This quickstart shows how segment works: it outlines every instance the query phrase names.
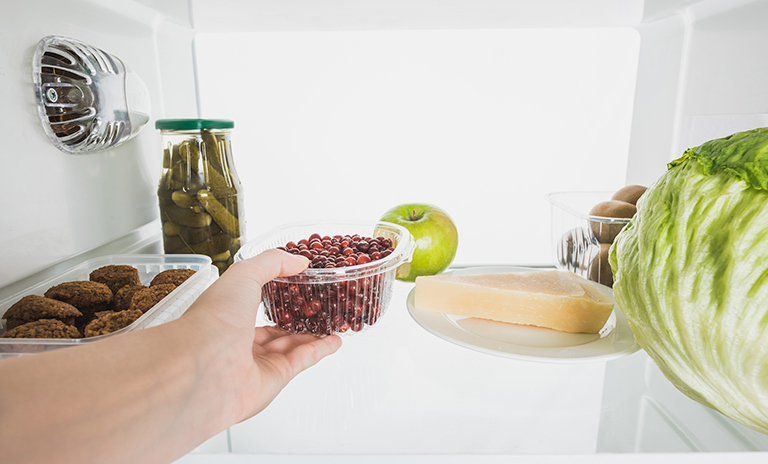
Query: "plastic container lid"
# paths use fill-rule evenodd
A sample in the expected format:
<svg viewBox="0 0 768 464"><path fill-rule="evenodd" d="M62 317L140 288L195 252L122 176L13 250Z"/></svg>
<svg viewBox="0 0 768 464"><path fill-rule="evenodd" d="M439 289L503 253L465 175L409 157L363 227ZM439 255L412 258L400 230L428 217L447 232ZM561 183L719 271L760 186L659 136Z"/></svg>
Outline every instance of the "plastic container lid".
<svg viewBox="0 0 768 464"><path fill-rule="evenodd" d="M234 128L234 123L232 120L214 119L162 119L156 121L155 125L156 129L163 130L192 130L215 129L230 129Z"/></svg>

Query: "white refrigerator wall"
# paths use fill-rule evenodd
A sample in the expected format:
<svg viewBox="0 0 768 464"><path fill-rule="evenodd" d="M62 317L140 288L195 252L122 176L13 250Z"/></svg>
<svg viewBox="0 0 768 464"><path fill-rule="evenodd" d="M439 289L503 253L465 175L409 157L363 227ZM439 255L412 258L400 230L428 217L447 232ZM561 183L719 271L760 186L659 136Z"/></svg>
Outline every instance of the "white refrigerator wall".
<svg viewBox="0 0 768 464"><path fill-rule="evenodd" d="M456 263L551 263L549 207L544 195L555 190L614 190L624 185L639 39L633 28L587 29L268 32L200 35L195 40L202 114L208 117L229 117L236 120L235 162L246 189L249 235L261 233L287 222L309 219L374 222L391 207L403 203L433 203L448 211L456 223L461 237ZM226 63L226 72L207 63Z"/></svg>

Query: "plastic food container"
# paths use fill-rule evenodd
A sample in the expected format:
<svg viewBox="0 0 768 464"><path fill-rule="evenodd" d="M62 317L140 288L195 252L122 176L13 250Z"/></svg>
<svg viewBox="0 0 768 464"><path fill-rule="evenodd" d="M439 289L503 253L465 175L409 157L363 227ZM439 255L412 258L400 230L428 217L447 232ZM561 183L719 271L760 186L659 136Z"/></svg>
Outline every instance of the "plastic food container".
<svg viewBox="0 0 768 464"><path fill-rule="evenodd" d="M609 249L616 235L629 223L630 219L624 218L609 218L589 215L589 211L597 204L610 199L614 192L556 192L546 196L551 203L552 225L552 237L555 263L557 268L570 271L588 279L610 287L614 283L609 261Z"/></svg>
<svg viewBox="0 0 768 464"><path fill-rule="evenodd" d="M8 308L26 295L42 295L51 287L64 282L89 280L89 274L94 270L106 265L125 264L135 267L139 272L139 277L143 285L149 285L153 277L164 270L184 268L197 270L193 275L129 326L109 334L90 338L74 339L10 339L0 338L0 359L21 354L37 353L53 349L88 343L121 333L148 328L176 319L182 315L202 292L218 278L218 269L212 265L210 257L199 255L110 255L87 260L54 277L41 282L0 301L0 314L4 314ZM0 333L5 332L5 320L0 318Z"/></svg>
<svg viewBox="0 0 768 464"><path fill-rule="evenodd" d="M411 260L415 245L412 235L403 227L385 222L365 224L324 223L320 222L286 225L264 235L247 244L236 254L235 262L256 256L261 252L305 239L316 233L328 237L358 234L362 237L385 237L392 241L393 251L386 257L363 264L334 268L309 268L295 276L277 278L265 285L262 291L262 300L266 317L282 329L291 333L336 334L361 332L378 322L384 314L390 302L396 270L400 265Z"/></svg>

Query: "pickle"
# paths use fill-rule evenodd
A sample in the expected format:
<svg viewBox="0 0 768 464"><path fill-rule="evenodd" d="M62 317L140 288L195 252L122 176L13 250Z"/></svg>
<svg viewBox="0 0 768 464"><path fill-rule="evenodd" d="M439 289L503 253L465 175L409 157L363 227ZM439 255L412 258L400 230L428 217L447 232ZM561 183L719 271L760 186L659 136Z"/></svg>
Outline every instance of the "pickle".
<svg viewBox="0 0 768 464"><path fill-rule="evenodd" d="M169 235L163 234L163 243L165 252L170 254L175 253L185 253L187 246L183 240L179 235Z"/></svg>
<svg viewBox="0 0 768 464"><path fill-rule="evenodd" d="M233 237L231 241L231 246L237 248L235 249L239 249L241 246L241 238L239 237Z"/></svg>
<svg viewBox="0 0 768 464"><path fill-rule="evenodd" d="M165 205L164 208L161 204L161 213L164 219L170 220L173 224L191 227L205 227L210 225L212 221L211 215L201 212L197 213L189 209L182 209L175 206Z"/></svg>
<svg viewBox="0 0 768 464"><path fill-rule="evenodd" d="M177 236L179 235L179 231L176 225L169 221L163 223L163 233L167 236Z"/></svg>
<svg viewBox="0 0 768 464"><path fill-rule="evenodd" d="M230 264L228 262L224 261L220 261L216 262L211 263L216 266L218 269L219 275L223 274Z"/></svg>
<svg viewBox="0 0 768 464"><path fill-rule="evenodd" d="M209 190L202 189L197 192L197 198L208 213L212 216L214 221L226 232L235 237L239 237L239 220L219 202Z"/></svg>
<svg viewBox="0 0 768 464"><path fill-rule="evenodd" d="M233 195L237 193L235 189L232 185L231 179L226 177L219 172L210 162L206 161L205 163L206 169L206 175L208 182L207 186L209 190L219 197Z"/></svg>
<svg viewBox="0 0 768 464"><path fill-rule="evenodd" d="M223 252L212 256L210 256L212 261L227 261L231 255L230 250L227 250Z"/></svg>
<svg viewBox="0 0 768 464"><path fill-rule="evenodd" d="M165 189L170 191L182 189L188 185L190 176L184 163L179 162L175 162L164 172L162 185L164 185Z"/></svg>
<svg viewBox="0 0 768 464"><path fill-rule="evenodd" d="M198 243L212 236L222 233L221 229L214 221L208 227L192 227L176 226L177 229L182 240L188 243Z"/></svg>
<svg viewBox="0 0 768 464"><path fill-rule="evenodd" d="M214 169L221 173L225 173L224 164L222 160L222 154L227 152L225 146L225 150L221 150L220 143L226 143L224 137L217 137L216 134L206 130L202 130L201 135L203 143L202 144L206 154L206 159Z"/></svg>
<svg viewBox="0 0 768 464"><path fill-rule="evenodd" d="M198 243L192 244L183 242L180 237L178 241L172 240L168 240L176 237L166 237L166 244L169 242L173 246L168 251L171 253L188 253L201 254L209 256L215 256L225 251L228 252L230 239L228 235L222 233L211 237Z"/></svg>
<svg viewBox="0 0 768 464"><path fill-rule="evenodd" d="M172 144L168 144L168 146L164 148L163 153L162 168L166 169L170 168L171 160L171 152Z"/></svg>
<svg viewBox="0 0 768 464"><path fill-rule="evenodd" d="M193 170L198 171L197 167L199 167L201 158L197 140L193 138L191 139L185 140L178 145L179 160L190 166Z"/></svg>
<svg viewBox="0 0 768 464"><path fill-rule="evenodd" d="M173 190L171 197L173 202L178 206L182 208L193 208L199 205L198 204L197 201L191 197L185 192L182 190Z"/></svg>

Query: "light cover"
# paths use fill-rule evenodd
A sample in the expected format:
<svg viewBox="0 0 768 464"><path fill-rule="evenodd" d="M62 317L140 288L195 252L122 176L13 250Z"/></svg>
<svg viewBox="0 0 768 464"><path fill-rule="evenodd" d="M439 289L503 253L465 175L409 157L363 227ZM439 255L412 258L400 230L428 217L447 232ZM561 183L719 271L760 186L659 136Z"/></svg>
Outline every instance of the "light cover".
<svg viewBox="0 0 768 464"><path fill-rule="evenodd" d="M45 132L53 144L62 151L72 154L84 154L102 151L116 146L134 137L149 120L150 102L148 90L142 80L118 58L81 41L57 36L46 36L38 43L33 59L33 76L39 113Z"/></svg>

